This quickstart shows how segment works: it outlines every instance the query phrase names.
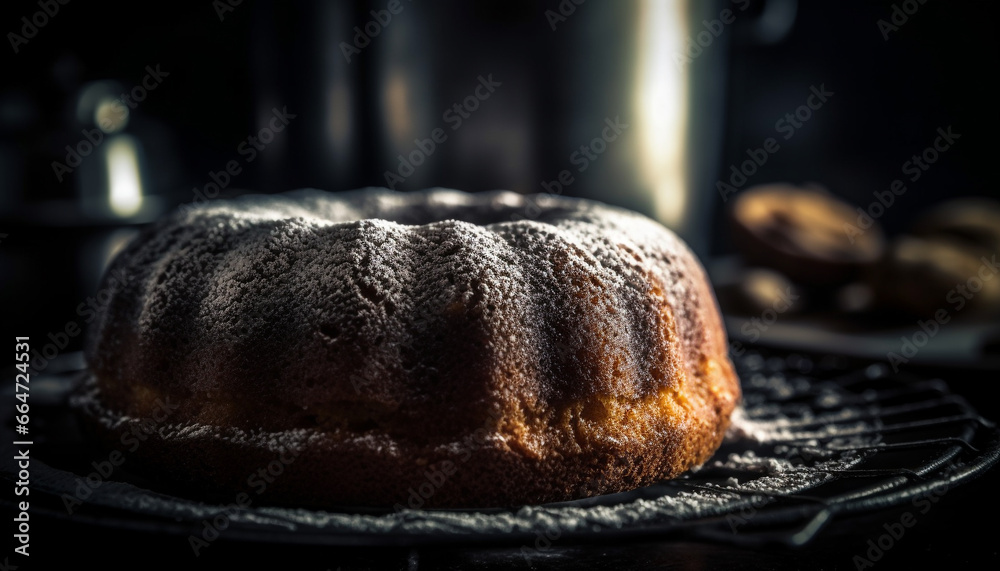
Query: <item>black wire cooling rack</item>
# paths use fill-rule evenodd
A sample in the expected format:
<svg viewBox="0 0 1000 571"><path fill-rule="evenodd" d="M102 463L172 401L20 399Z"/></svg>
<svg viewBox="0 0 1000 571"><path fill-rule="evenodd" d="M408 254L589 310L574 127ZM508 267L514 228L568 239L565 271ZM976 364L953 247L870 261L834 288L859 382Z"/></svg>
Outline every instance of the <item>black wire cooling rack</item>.
<svg viewBox="0 0 1000 571"><path fill-rule="evenodd" d="M257 506L236 509L165 493L125 470L118 470L71 511L65 504L99 455L84 446L65 400L80 372L51 373L33 380L33 400L39 407L38 445L32 464L32 507L39 515L86 524L187 536L200 534L206 522L225 517L224 539L324 545L381 545L406 546L460 544L536 546L540 543L618 540L624 537L691 538L742 545L806 545L829 521L899 505L971 480L993 466L1000 455L1000 433L962 398L949 392L945 381L891 372L882 364L852 369L837 359L747 351L734 357L745 395L723 447L705 465L677 479L629 492L568 502L506 510L416 510L388 511L351 509L323 511ZM17 472L5 453L2 478L12 482ZM11 420L4 418L4 430L9 433Z"/></svg>
<svg viewBox="0 0 1000 571"><path fill-rule="evenodd" d="M735 493L752 499L751 508L693 522L690 532L699 537L736 543L755 544L770 542L801 546L812 539L832 518L878 510L937 493L979 476L995 464L1000 454L1000 436L994 424L980 416L964 398L950 393L945 382L904 373L891 373L885 365L874 364L862 369L846 370L837 358L814 360L798 355L767 357L755 351L735 360L743 383L745 417L763 426L766 438L738 437L719 450L722 455L742 447L773 462L785 465L793 473L818 475L820 483L798 494L779 489L755 490L753 485L736 486ZM668 483L672 487L717 490L729 478L760 481L760 471L718 460L684 478ZM822 462L836 456L841 462Z"/></svg>

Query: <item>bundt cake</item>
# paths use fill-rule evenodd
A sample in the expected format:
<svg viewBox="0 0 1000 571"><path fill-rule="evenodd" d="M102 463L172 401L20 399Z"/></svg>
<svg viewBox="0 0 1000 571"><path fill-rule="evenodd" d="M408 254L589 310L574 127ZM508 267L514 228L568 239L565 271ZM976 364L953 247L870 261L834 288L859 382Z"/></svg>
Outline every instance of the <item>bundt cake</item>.
<svg viewBox="0 0 1000 571"><path fill-rule="evenodd" d="M706 461L719 445L740 395L715 299L698 260L672 232L642 215L583 199L498 192L472 194L442 189L406 193L368 189L342 193L308 190L215 201L179 210L145 230L112 261L107 275L128 275L92 326L85 352L90 377L73 401L96 438L118 449L128 433L144 435L143 443L126 453L130 467L201 492L229 497L241 489L262 502L305 507L380 506L401 508L510 506L566 500L632 489L677 475Z"/></svg>

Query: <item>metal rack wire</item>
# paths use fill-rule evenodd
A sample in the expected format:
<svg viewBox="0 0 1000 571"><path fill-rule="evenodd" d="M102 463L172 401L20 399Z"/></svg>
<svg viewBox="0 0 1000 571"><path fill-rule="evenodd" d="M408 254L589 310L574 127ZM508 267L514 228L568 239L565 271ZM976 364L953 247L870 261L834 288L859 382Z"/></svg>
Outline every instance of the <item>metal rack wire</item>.
<svg viewBox="0 0 1000 571"><path fill-rule="evenodd" d="M749 517L706 518L693 524L689 531L697 537L748 545L769 542L800 546L813 538L832 518L878 510L953 486L978 476L995 464L1000 454L1000 434L993 423L979 416L963 398L950 393L944 381L891 373L881 364L851 371L832 364L821 365L798 355L768 358L757 352L736 360L742 379L747 379L745 401L749 416L764 422L800 417L804 409L818 415L812 419L785 422L791 429L770 444L754 443L757 453L773 459L791 458L796 470L826 474L825 482L802 493L767 492L726 489L730 493L764 497L763 506ZM754 479L754 474L715 465L668 485L717 491L721 478L738 477ZM850 466L818 466L809 459L832 453L858 456L861 460ZM794 390L783 394L754 385L754 380L770 376L783 377ZM823 402L834 403L840 417L823 414L831 408ZM826 427L828 435L814 434L817 427ZM844 443L848 435L866 440ZM771 414L761 412L770 406Z"/></svg>

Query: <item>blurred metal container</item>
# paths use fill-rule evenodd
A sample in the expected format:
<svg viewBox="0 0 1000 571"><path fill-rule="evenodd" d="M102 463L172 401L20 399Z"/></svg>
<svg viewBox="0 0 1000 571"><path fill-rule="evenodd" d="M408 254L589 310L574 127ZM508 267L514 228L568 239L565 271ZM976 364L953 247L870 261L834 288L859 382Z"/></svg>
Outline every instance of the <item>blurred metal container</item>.
<svg viewBox="0 0 1000 571"><path fill-rule="evenodd" d="M794 22L796 0L715 0L539 1L411 3L405 0L374 0L349 4L263 5L258 8L255 56L261 122L275 106L299 111L304 117L282 153L269 153L267 166L277 180L282 169L298 173L301 181L337 190L374 184L408 191L437 185L473 190L505 188L524 193L545 192L592 198L644 212L678 231L700 255L707 251L725 115L727 64L730 52L742 45L780 40ZM275 23L289 23L297 32L294 42L279 36L286 27ZM283 61L296 61L297 74L282 65Z"/></svg>

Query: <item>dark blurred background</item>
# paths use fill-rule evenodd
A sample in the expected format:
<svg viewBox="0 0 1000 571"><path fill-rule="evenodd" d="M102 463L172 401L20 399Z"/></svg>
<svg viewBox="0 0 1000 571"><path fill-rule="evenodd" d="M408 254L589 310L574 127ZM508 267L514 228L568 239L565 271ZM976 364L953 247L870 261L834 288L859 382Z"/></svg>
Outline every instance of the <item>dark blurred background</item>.
<svg viewBox="0 0 1000 571"><path fill-rule="evenodd" d="M994 139L1000 127L993 89L997 58L997 2L928 0L659 0L299 1L108 2L9 0L0 5L3 72L0 82L0 304L8 334L31 336L33 373L80 368L85 327L101 303L100 277L109 259L143 226L179 205L250 192L274 193L308 186L336 191L376 185L408 190L442 186L477 191L500 188L592 198L644 212L679 232L701 257L715 282L735 354L756 342L822 356L842 354L895 367L889 354L903 354L922 376L941 376L992 420L1000 416L992 386L1000 366L1000 280L980 279L981 290L960 308L951 298L956 287L991 273L980 261L1000 251ZM897 564L970 562L997 555L990 526L969 524L971 508L994 514L996 474L956 499L893 556ZM655 549L685 555L691 568L724 552L731 567L801 567L800 552L754 552L662 544ZM851 536L826 535L805 566L844 566L843 545L857 546L886 520L878 513L868 528L849 523ZM949 318L914 356L904 351L939 309ZM856 241L843 228L864 223L859 207L874 220ZM62 534L38 539L49 549Z"/></svg>
<svg viewBox="0 0 1000 571"><path fill-rule="evenodd" d="M958 196L996 196L992 141L999 127L991 81L997 54L995 2L727 0L693 3L529 0L461 2L314 2L82 3L7 1L0 10L6 40L0 95L0 295L8 322L40 338L83 316L78 306L96 293L104 262L141 226L180 204L245 192L275 192L304 187L342 190L372 185L410 190L440 185L474 191L500 188L594 198L642 211L677 229L706 260L723 259L735 252L726 210L745 188L771 182L818 183L852 206L867 206L904 173L904 163L934 143L939 127L961 135L878 219L888 237L900 234L928 207ZM770 138L781 145L722 201L734 171ZM435 128L447 138L427 153ZM410 172L399 157L421 162ZM781 121L798 110L803 122ZM573 183L557 183L564 170ZM809 99L818 89L833 95Z"/></svg>

